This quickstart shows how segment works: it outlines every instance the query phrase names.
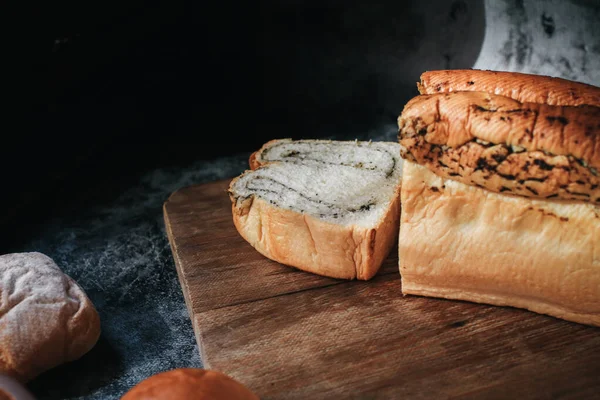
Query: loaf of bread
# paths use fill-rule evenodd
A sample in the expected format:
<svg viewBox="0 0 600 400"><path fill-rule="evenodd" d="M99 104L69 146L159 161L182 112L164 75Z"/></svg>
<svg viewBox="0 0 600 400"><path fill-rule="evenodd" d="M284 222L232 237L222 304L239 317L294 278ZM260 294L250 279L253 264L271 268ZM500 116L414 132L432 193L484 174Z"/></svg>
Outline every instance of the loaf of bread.
<svg viewBox="0 0 600 400"><path fill-rule="evenodd" d="M0 372L25 383L45 371L64 363L78 359L90 350L96 343L100 334L100 319L94 306L81 287L72 279L63 273L53 260L44 254L33 252L8 254L0 256L0 292L2 296L0 304Z"/></svg>
<svg viewBox="0 0 600 400"><path fill-rule="evenodd" d="M282 139L270 141L250 157L251 169L232 180L229 189L234 223L239 233L258 251L269 259L309 272L334 278L367 280L373 277L397 241L400 205L399 201L402 167L399 144L394 142L378 142Z"/></svg>
<svg viewBox="0 0 600 400"><path fill-rule="evenodd" d="M469 90L462 83L467 71L457 71L457 77L447 71L437 73L433 71L421 78L420 92L428 92L435 86L435 94L420 94L407 103L398 119L399 137L405 160L401 199L402 207L399 241L399 260L403 293L446 298L522 308L576 322L600 326L600 221L600 196L598 174L600 163L600 108L581 103L579 99L593 99L598 89L567 81L523 74L470 72L475 90ZM542 96L529 82L547 82ZM564 96L563 86L573 88L577 95ZM552 105L540 103L545 98L552 100ZM443 76L438 91L436 79ZM497 74L503 79L490 80ZM506 90L511 86L520 90Z"/></svg>
<svg viewBox="0 0 600 400"><path fill-rule="evenodd" d="M245 386L222 372L197 368L178 368L155 374L137 384L122 396L120 400L246 400L258 400L260 399Z"/></svg>

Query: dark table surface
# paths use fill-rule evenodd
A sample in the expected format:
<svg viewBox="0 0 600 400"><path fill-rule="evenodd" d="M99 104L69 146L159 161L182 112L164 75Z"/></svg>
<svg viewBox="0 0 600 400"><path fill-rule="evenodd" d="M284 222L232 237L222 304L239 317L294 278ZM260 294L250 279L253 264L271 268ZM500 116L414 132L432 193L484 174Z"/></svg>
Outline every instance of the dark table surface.
<svg viewBox="0 0 600 400"><path fill-rule="evenodd" d="M474 67L551 74L598 85L600 80L600 9L597 2L474 1L398 2L329 2L222 2L218 5L177 1L166 4L133 2L119 9L35 8L33 21L43 28L39 36L25 39L32 52L24 68L30 75L31 95L14 116L22 125L5 139L1 170L5 171L0 222L5 237L0 244L0 253L35 251L45 253L82 286L99 311L103 330L98 344L81 359L47 372L27 385L39 399L117 399L133 385L155 373L178 367L202 367L202 362L182 294L164 228L161 205L172 192L184 186L231 178L246 169L249 154L269 139L287 137L380 140L396 140L396 119L406 101L417 93L414 84L426 69Z"/></svg>

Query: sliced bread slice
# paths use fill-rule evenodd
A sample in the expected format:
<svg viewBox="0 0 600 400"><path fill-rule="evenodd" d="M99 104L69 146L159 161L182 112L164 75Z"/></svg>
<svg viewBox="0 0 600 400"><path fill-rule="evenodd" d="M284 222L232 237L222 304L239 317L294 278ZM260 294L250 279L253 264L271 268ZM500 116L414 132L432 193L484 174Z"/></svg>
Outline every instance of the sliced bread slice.
<svg viewBox="0 0 600 400"><path fill-rule="evenodd" d="M251 169L233 179L229 188L234 223L240 235L258 251L269 259L309 272L335 278L369 280L375 275L397 240L399 231L400 191L403 160L400 156L400 144L395 142L384 142L280 139L268 142L250 157Z"/></svg>

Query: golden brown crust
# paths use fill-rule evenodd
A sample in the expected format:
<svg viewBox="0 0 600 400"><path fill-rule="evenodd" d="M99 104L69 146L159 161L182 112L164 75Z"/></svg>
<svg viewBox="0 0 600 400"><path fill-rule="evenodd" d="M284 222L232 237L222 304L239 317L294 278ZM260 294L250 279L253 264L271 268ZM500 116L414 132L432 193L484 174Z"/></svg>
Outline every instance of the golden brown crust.
<svg viewBox="0 0 600 400"><path fill-rule="evenodd" d="M251 170L254 170L267 163L267 162L263 160L262 155L264 151L268 149L275 144L293 140L288 138L284 138L282 139L274 139L264 143L262 147L256 151L251 154L249 158L249 165Z"/></svg>
<svg viewBox="0 0 600 400"><path fill-rule="evenodd" d="M232 211L234 224L240 235L259 252L268 258L286 265L319 275L342 279L369 280L375 275L397 240L400 209L399 186L385 215L374 228L340 225L318 219L308 215L275 206L255 196L246 199L242 201L232 198ZM231 181L231 187L238 178Z"/></svg>
<svg viewBox="0 0 600 400"><path fill-rule="evenodd" d="M195 368L180 368L159 373L145 379L132 388L123 396L120 400L182 400L186 399L209 400L259 400L259 398L241 383L218 371Z"/></svg>
<svg viewBox="0 0 600 400"><path fill-rule="evenodd" d="M480 91L509 97L521 102L528 102L553 105L561 105L576 106L586 104L600 107L600 88L595 86L554 77L520 73L483 70L436 70L424 72L421 76L421 82L416 84L421 94L430 94L461 91Z"/></svg>
<svg viewBox="0 0 600 400"><path fill-rule="evenodd" d="M497 193L508 193L537 198L553 198L588 201L600 204L600 178L593 174L572 156L551 156L540 151L528 152L516 152L510 147L503 144L487 145L472 141L456 148L446 148L428 143L420 136L401 141L406 149L405 158L425 166L440 176L453 179L466 184L482 187Z"/></svg>
<svg viewBox="0 0 600 400"><path fill-rule="evenodd" d="M419 95L408 102L398 120L399 128L399 141L404 148L403 157L426 166L439 175L497 192L506 192L530 197L572 199L596 202L600 203L600 180L597 173L600 168L600 108L591 106L569 107L550 106L531 103L523 103L504 97L481 92L458 92L433 95Z"/></svg>
<svg viewBox="0 0 600 400"><path fill-rule="evenodd" d="M257 158L259 155L259 151L256 151L252 153L249 158L249 166L251 170L254 170L261 166L261 162L258 161Z"/></svg>
<svg viewBox="0 0 600 400"><path fill-rule="evenodd" d="M600 326L600 252L597 244L600 237L600 207L582 202L560 202L497 194L482 189L439 177L426 168L407 161L404 166L403 185L401 194L402 208L399 242L399 257L403 293L463 300L498 305L518 307L580 323Z"/></svg>

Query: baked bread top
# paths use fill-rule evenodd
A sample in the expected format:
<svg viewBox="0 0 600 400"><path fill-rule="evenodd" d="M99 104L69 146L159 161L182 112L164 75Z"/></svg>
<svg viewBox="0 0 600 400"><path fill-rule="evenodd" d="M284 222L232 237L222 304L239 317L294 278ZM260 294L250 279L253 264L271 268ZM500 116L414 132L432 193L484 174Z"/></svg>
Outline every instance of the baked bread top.
<svg viewBox="0 0 600 400"><path fill-rule="evenodd" d="M598 174L600 167L600 108L588 105L574 106L556 106L534 103L522 103L509 97L482 92L457 92L415 96L406 104L398 120L400 142L404 148L403 157L426 166L439 175L498 192L504 192L531 197L590 201L600 204L600 181Z"/></svg>
<svg viewBox="0 0 600 400"><path fill-rule="evenodd" d="M586 104L600 107L600 88L591 85L555 77L521 73L484 70L465 69L461 70L441 70L427 71L423 73L417 86L421 94L430 94L460 91L480 91L505 96L521 102L529 102L552 105L569 105L574 106Z"/></svg>
<svg viewBox="0 0 600 400"><path fill-rule="evenodd" d="M123 395L121 400L259 400L259 398L240 382L219 371L197 368L177 368L152 375L137 384Z"/></svg>

